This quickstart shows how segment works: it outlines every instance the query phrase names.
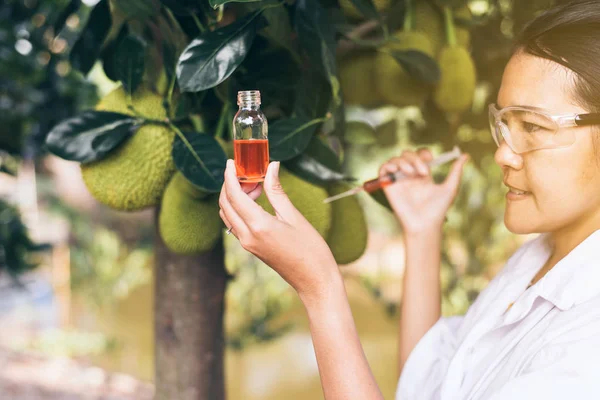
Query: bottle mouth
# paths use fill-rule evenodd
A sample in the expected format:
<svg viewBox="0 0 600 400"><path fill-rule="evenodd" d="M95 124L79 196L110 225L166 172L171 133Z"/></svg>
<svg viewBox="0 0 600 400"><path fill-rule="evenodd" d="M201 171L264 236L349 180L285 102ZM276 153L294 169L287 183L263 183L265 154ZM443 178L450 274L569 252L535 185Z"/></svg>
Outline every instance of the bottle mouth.
<svg viewBox="0 0 600 400"><path fill-rule="evenodd" d="M250 90L246 91L238 91L237 102L238 106L257 106L261 104L261 98L259 90Z"/></svg>

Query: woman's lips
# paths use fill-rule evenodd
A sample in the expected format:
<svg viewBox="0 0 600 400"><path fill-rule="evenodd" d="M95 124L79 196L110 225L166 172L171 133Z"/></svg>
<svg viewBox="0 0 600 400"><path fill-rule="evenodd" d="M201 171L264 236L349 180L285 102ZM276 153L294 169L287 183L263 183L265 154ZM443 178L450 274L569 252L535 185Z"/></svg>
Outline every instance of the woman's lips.
<svg viewBox="0 0 600 400"><path fill-rule="evenodd" d="M506 199L513 201L523 200L529 197L531 193L529 192L518 191L510 188L506 195Z"/></svg>

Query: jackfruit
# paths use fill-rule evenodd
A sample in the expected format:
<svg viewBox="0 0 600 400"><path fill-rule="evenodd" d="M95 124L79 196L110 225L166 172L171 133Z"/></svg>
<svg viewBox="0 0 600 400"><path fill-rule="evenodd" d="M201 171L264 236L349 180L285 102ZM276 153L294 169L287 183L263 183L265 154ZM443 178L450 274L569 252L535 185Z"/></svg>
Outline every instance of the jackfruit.
<svg viewBox="0 0 600 400"><path fill-rule="evenodd" d="M339 4L345 16L350 19L357 20L364 19L364 17L354 5L351 0L339 0ZM373 2L378 12L383 12L389 8L391 4L391 0L374 0Z"/></svg>
<svg viewBox="0 0 600 400"><path fill-rule="evenodd" d="M328 197L327 191L323 188L312 184L296 176L282 166L280 167L279 178L283 189L293 204L315 229L320 233L323 238L327 238L331 225L331 204L326 204L322 201ZM262 207L271 214L276 215L264 192L255 201Z"/></svg>
<svg viewBox="0 0 600 400"><path fill-rule="evenodd" d="M430 91L430 86L416 78L410 76L394 58L385 51L402 50L419 50L433 58L433 49L431 43L428 38L424 33L415 31L407 32L400 31L394 34L398 41L394 41L382 46L382 52L378 53L375 66L376 76L376 88L380 95L389 103L401 107L412 105L422 105Z"/></svg>
<svg viewBox="0 0 600 400"><path fill-rule="evenodd" d="M441 11L428 1L417 1L414 7L414 30L425 33L430 40L434 54L437 58L440 52L447 42L445 31L443 15ZM455 29L457 44L462 47L470 48L470 33L468 29L459 25L455 25ZM457 9L453 12L454 16L461 19L470 20L473 18L469 8L465 5Z"/></svg>
<svg viewBox="0 0 600 400"><path fill-rule="evenodd" d="M218 194L208 194L198 189L185 178L181 173L177 172L170 181L163 195L159 218L159 232L166 246L175 253L184 254L202 253L212 249L222 235L222 230L224 226L219 214Z"/></svg>
<svg viewBox="0 0 600 400"><path fill-rule="evenodd" d="M369 108L375 107L383 102L383 100L376 90L374 90L376 78L375 73L375 64L377 57L377 52L373 51L358 51L338 60L338 75L344 100L346 104L355 105L360 105Z"/></svg>
<svg viewBox="0 0 600 400"><path fill-rule="evenodd" d="M367 224L363 210L356 196L349 196L336 201L332 203L331 216L331 227L327 238L327 242L338 264L348 264L358 259L364 252L367 246L368 232ZM349 185L342 182L337 182L328 186L328 192L330 196L336 195L352 188Z"/></svg>
<svg viewBox="0 0 600 400"><path fill-rule="evenodd" d="M434 100L437 106L443 111L460 113L466 111L472 104L476 83L476 73L475 66L470 54L465 48L459 47L445 47L441 52L439 60L441 76L438 84L434 92Z"/></svg>
<svg viewBox="0 0 600 400"><path fill-rule="evenodd" d="M134 135L104 158L81 166L82 177L90 193L100 202L114 209L129 211L141 209L158 204L164 190L175 169L171 154L174 133L168 128L162 125L148 124L140 127ZM142 87L133 94L130 102L123 88L119 87L103 98L95 109L116 112L131 115L135 114L127 105L132 105L136 113L150 119L164 120L166 116L162 97Z"/></svg>

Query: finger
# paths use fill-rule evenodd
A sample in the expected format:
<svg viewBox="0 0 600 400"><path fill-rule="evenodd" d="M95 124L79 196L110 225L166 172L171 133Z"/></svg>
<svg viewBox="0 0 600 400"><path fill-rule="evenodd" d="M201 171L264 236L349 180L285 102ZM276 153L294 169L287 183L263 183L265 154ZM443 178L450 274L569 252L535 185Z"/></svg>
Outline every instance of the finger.
<svg viewBox="0 0 600 400"><path fill-rule="evenodd" d="M248 194L249 193L253 191L257 186L259 186L261 185L257 182L240 182L240 185L243 191Z"/></svg>
<svg viewBox="0 0 600 400"><path fill-rule="evenodd" d="M263 191L262 185L258 184L252 191L248 192L247 191L247 195L253 200L256 201Z"/></svg>
<svg viewBox="0 0 600 400"><path fill-rule="evenodd" d="M411 164L416 170L419 175L424 176L428 176L430 173L430 169L426 162L421 159L416 153L406 151L402 156L402 158Z"/></svg>
<svg viewBox="0 0 600 400"><path fill-rule="evenodd" d="M417 154L425 163L429 162L433 160L433 155L431 151L427 148L420 148L417 150Z"/></svg>
<svg viewBox="0 0 600 400"><path fill-rule="evenodd" d="M442 183L447 189L453 193L456 193L461 179L463 168L466 163L470 158L469 154L464 154L452 164L450 171L444 182Z"/></svg>
<svg viewBox="0 0 600 400"><path fill-rule="evenodd" d="M220 208L219 213L220 216L224 224L227 229L231 229L232 234L234 229L229 221L226 216L222 208Z"/></svg>
<svg viewBox="0 0 600 400"><path fill-rule="evenodd" d="M406 160L401 157L399 157L396 162L400 169L404 174L407 178L413 177L417 176L418 172L417 172L415 167Z"/></svg>
<svg viewBox="0 0 600 400"><path fill-rule="evenodd" d="M285 221L292 224L300 220L301 214L295 207L287 195L284 191L279 179L280 162L271 162L268 167L264 183L263 188L269 201L275 210L277 215Z"/></svg>
<svg viewBox="0 0 600 400"><path fill-rule="evenodd" d="M227 162L225 173L225 180L224 185L227 202L235 212L247 225L251 225L253 220L260 216L265 211L251 198L244 192L237 178L236 174L234 161L230 159ZM228 210L223 210L227 213ZM230 221L235 224L235 221Z"/></svg>
<svg viewBox="0 0 600 400"><path fill-rule="evenodd" d="M379 173L379 177L382 177L390 173L394 173L398 171L399 167L396 162L392 162L393 158L380 167Z"/></svg>
<svg viewBox="0 0 600 400"><path fill-rule="evenodd" d="M236 234L236 238L249 233L249 228L245 221L240 217L236 211L232 206L229 200L227 193L227 188L224 183L219 199L220 213L222 216L223 221L229 230L230 229L235 230Z"/></svg>

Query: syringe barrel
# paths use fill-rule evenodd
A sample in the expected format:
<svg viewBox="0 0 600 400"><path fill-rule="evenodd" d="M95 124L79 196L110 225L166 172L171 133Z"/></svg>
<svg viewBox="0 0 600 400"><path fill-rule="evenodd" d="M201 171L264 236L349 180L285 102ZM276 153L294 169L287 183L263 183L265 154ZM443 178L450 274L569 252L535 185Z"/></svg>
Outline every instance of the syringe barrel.
<svg viewBox="0 0 600 400"><path fill-rule="evenodd" d="M384 176L367 181L363 183L363 187L366 192L370 193L380 189L392 183L396 180L393 174L388 174Z"/></svg>

